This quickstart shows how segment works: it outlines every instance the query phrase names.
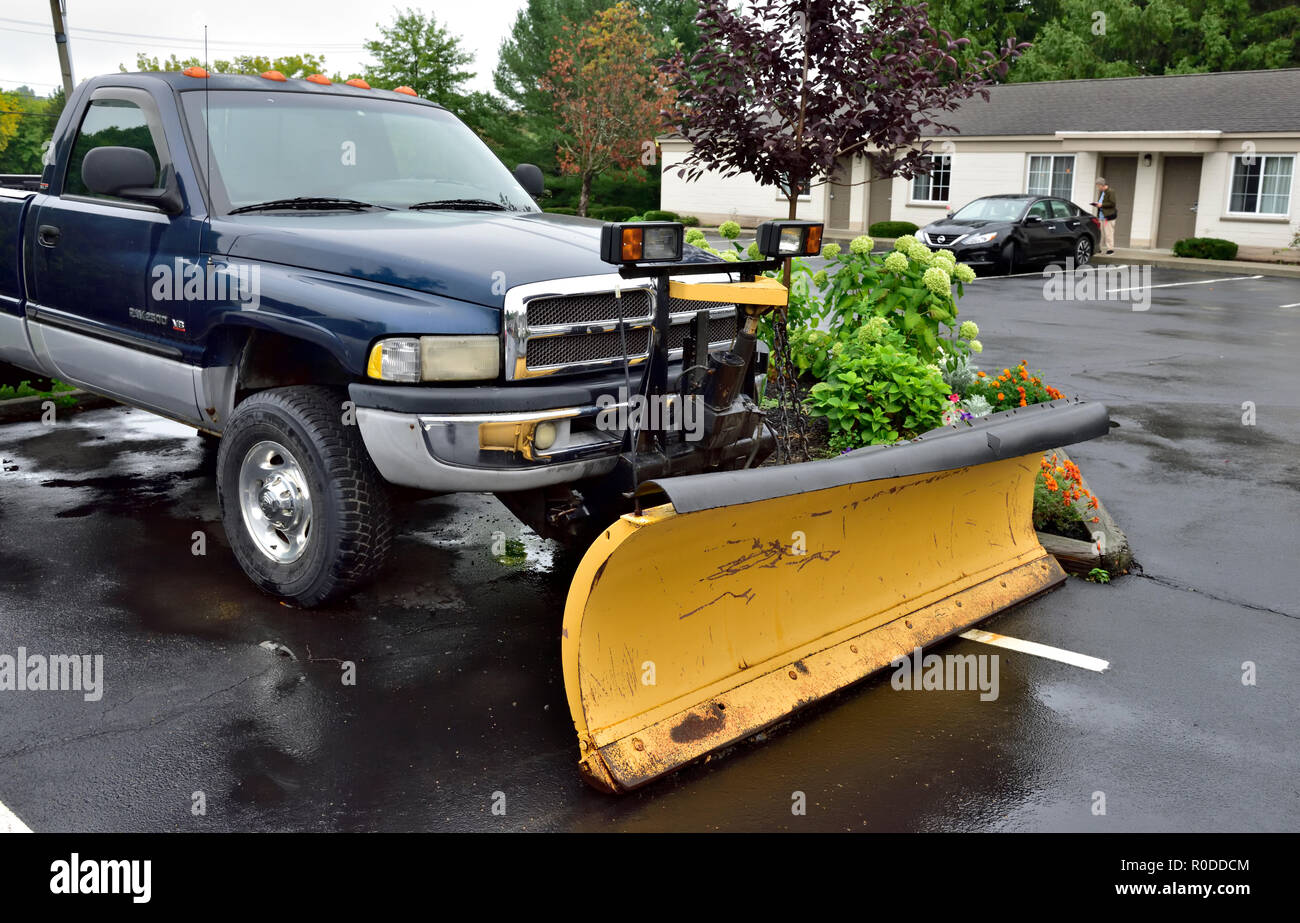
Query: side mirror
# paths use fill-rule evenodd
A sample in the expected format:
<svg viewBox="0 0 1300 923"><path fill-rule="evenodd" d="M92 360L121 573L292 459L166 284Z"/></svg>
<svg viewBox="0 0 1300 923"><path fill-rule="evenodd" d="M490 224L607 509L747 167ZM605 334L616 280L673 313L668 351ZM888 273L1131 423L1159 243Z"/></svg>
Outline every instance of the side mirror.
<svg viewBox="0 0 1300 923"><path fill-rule="evenodd" d="M178 214L182 208L178 190L171 183L156 187L157 171L152 156L145 151L137 148L114 146L94 148L85 155L81 166L83 182L92 193L128 199L154 205L169 214Z"/></svg>
<svg viewBox="0 0 1300 923"><path fill-rule="evenodd" d="M544 177L540 168L535 165L527 163L520 163L514 171L514 177L529 195L536 199L540 198L544 192Z"/></svg>
<svg viewBox="0 0 1300 923"><path fill-rule="evenodd" d="M1023 223L1026 225L1034 225L1041 224L1043 220L1041 216L1035 215L1030 215L1025 218Z"/></svg>

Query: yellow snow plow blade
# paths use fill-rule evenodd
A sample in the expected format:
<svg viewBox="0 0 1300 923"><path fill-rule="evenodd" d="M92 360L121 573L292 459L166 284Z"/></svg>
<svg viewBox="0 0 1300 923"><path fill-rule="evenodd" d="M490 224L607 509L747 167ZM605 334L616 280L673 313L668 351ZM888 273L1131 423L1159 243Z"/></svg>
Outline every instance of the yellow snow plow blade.
<svg viewBox="0 0 1300 923"><path fill-rule="evenodd" d="M619 519L594 542L575 573L564 616L562 655L567 696L579 739L581 771L592 785L611 792L632 789L718 748L734 743L909 653L1061 583L1065 573L1037 542L1031 517L1035 476L1043 448L1100 435L1109 427L1104 406L1056 403L993 415L971 427L939 429L909 444L860 450L838 459L773 468L669 478L648 486L671 501Z"/></svg>

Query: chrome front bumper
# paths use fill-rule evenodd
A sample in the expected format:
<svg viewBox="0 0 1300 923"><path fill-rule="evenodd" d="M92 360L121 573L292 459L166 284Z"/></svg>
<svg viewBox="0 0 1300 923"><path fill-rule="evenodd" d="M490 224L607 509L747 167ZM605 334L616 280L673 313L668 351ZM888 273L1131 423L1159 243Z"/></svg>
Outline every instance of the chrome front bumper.
<svg viewBox="0 0 1300 923"><path fill-rule="evenodd" d="M602 414L616 414L627 405L611 399L612 395L578 405L522 412L467 413L409 412L358 406L355 415L365 446L382 477L396 485L437 492L504 492L567 484L607 474L615 468L622 448L623 431L604 426ZM501 445L500 433L539 422L554 423L554 441L543 450L523 441L509 449ZM762 394L764 375L755 376L756 393Z"/></svg>

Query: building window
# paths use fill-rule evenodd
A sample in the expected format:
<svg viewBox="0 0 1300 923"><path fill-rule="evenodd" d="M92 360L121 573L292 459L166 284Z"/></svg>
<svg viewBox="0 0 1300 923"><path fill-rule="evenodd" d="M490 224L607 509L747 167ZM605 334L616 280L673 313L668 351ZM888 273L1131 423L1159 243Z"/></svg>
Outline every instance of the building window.
<svg viewBox="0 0 1300 923"><path fill-rule="evenodd" d="M1234 155L1229 206L1228 211L1234 213L1284 216L1288 215L1295 155L1244 155Z"/></svg>
<svg viewBox="0 0 1300 923"><path fill-rule="evenodd" d="M1027 193L1031 195L1053 196L1069 200L1072 196L1073 174L1075 159L1073 155L1030 155L1029 162Z"/></svg>
<svg viewBox="0 0 1300 923"><path fill-rule="evenodd" d="M788 201L790 193L790 186L788 180L781 180L778 184L778 201ZM798 201L810 201L810 193L807 183L797 183Z"/></svg>
<svg viewBox="0 0 1300 923"><path fill-rule="evenodd" d="M919 174L913 178L912 189L912 202L949 202L951 171L951 155L931 155L927 158L933 166L929 174Z"/></svg>

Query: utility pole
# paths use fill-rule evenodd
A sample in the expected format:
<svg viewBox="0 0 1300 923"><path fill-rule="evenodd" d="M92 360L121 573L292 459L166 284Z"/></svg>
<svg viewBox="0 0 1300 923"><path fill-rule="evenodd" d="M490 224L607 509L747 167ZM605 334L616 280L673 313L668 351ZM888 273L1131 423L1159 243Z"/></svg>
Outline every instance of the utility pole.
<svg viewBox="0 0 1300 923"><path fill-rule="evenodd" d="M67 30L66 17L66 0L50 0L50 6L55 40L61 68L63 85L65 92L65 98L71 98L74 86L74 81Z"/></svg>

